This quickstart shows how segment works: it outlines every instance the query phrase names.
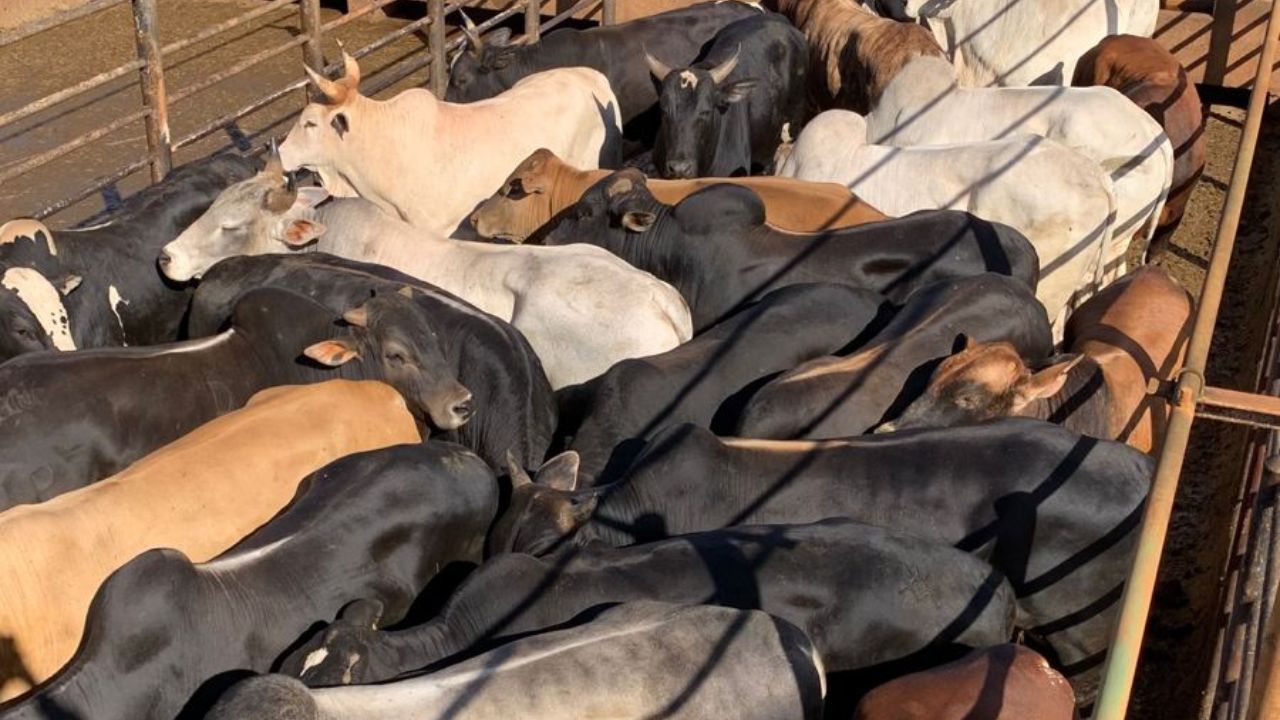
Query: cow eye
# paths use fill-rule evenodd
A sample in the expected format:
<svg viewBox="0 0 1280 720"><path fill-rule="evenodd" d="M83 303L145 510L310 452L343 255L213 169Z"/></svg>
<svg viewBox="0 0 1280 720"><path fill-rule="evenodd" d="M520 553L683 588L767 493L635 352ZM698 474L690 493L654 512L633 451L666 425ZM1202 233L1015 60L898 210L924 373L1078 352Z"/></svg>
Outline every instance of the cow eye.
<svg viewBox="0 0 1280 720"><path fill-rule="evenodd" d="M32 332L26 328L20 327L15 329L15 332L19 337L30 340L34 339L34 336Z"/></svg>
<svg viewBox="0 0 1280 720"><path fill-rule="evenodd" d="M317 123L312 120L308 120L304 122L304 128L312 128L317 127Z"/></svg>
<svg viewBox="0 0 1280 720"><path fill-rule="evenodd" d="M384 358L393 365L402 365L406 363L406 359L403 353L399 351L392 350L384 352Z"/></svg>
<svg viewBox="0 0 1280 720"><path fill-rule="evenodd" d="M231 232L239 230L243 227L243 223L239 221L226 221L221 224L220 229L225 232Z"/></svg>
<svg viewBox="0 0 1280 720"><path fill-rule="evenodd" d="M523 187L521 180L517 179L511 181L507 188L505 193L506 197L519 200L524 197L526 193Z"/></svg>

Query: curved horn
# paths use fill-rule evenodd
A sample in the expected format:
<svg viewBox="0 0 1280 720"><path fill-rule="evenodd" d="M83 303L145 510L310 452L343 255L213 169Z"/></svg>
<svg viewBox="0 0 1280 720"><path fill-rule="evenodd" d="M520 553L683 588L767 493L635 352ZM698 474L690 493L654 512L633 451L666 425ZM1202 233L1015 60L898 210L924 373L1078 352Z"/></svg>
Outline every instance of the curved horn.
<svg viewBox="0 0 1280 720"><path fill-rule="evenodd" d="M473 53L478 56L483 53L484 47L484 42L477 30L476 26L467 15L464 11L459 10L459 14L463 21L462 31L467 40L471 45L473 49Z"/></svg>
<svg viewBox="0 0 1280 720"><path fill-rule="evenodd" d="M672 69L661 61L651 55L646 49L644 52L646 63L652 75L660 82L668 75L672 72Z"/></svg>
<svg viewBox="0 0 1280 720"><path fill-rule="evenodd" d="M345 312L342 317L345 322L350 325L363 328L367 326L368 318L368 311L366 305L360 305Z"/></svg>
<svg viewBox="0 0 1280 720"><path fill-rule="evenodd" d="M327 99L333 103L341 103L345 98L348 90L342 85L337 82L330 80L313 70L308 66L304 64L304 69L311 82Z"/></svg>
<svg viewBox="0 0 1280 720"><path fill-rule="evenodd" d="M347 87L352 92L358 92L361 75L360 69L357 60L345 50L344 44L339 41L338 45L343 57L344 71L344 77L336 82Z"/></svg>
<svg viewBox="0 0 1280 720"><path fill-rule="evenodd" d="M718 85L724 82L736 67L738 63L741 50L741 46L739 45L733 56L728 60L709 71L712 80Z"/></svg>

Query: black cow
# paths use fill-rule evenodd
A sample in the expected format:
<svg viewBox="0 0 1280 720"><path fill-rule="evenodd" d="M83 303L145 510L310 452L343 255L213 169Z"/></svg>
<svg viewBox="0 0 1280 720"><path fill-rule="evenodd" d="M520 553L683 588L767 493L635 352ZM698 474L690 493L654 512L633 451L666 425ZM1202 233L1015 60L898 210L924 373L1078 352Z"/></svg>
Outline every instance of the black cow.
<svg viewBox="0 0 1280 720"><path fill-rule="evenodd" d="M296 499L281 514L211 562L193 565L182 553L169 549L148 550L112 574L100 587L89 609L84 640L68 665L21 700L0 710L2 720L61 720L65 718L170 719L209 705L226 685L250 671L265 672L313 626L331 620L353 599L362 598L342 611L345 619L368 627L403 619L417 596L438 576L441 582L482 558L484 535L498 507L498 488L491 471L475 456L457 445L429 442L356 454L333 462L302 481Z"/></svg>
<svg viewBox="0 0 1280 720"><path fill-rule="evenodd" d="M415 316L423 322L412 329L423 337L405 334L403 341L437 345L451 374L472 393L475 412L466 424L435 437L468 446L495 469L505 467L508 452L526 467L534 467L544 459L556 424L555 399L540 362L522 334L512 326L429 284L386 267L342 259L322 253L233 257L219 262L205 274L193 300L189 325L193 334L213 333L224 325L237 299L255 287L277 287L304 294L339 315L360 304L374 293L390 295L407 286L413 288L413 301L420 310Z"/></svg>
<svg viewBox="0 0 1280 720"><path fill-rule="evenodd" d="M929 666L967 648L1002 642L1012 631L1016 603L1003 577L986 563L959 551L908 535L847 520L833 519L808 525L746 527L694 534L625 549L574 548L557 558L541 559L515 552L492 557L461 585L435 620L399 631L376 631L358 623L340 620L294 653L280 668L313 686L377 682L432 665L503 638L553 627L596 605L644 600L760 609L800 627L812 639L830 677L830 695L862 685L855 678L891 663L899 669Z"/></svg>
<svg viewBox="0 0 1280 720"><path fill-rule="evenodd" d="M1034 289L1038 278L1038 258L1030 242L1014 229L956 211L926 211L891 220L813 234L782 232L766 224L763 201L750 188L720 183L694 193L675 206L663 205L649 192L644 175L632 168L611 174L591 187L575 205L565 211L543 241L550 245L584 242L600 246L677 287L691 308L695 330L702 330L777 287L806 282L836 282L879 292L900 305L914 289L940 279L969 276L989 271L1010 275Z"/></svg>
<svg viewBox="0 0 1280 720"><path fill-rule="evenodd" d="M576 451L580 459L579 484L595 485L625 468L647 439L669 425L691 422L715 430L732 430L742 407L754 390L773 376L813 357L859 346L893 313L885 299L872 292L835 284L801 284L776 290L681 346L663 354L621 361L599 378L560 391L560 446Z"/></svg>
<svg viewBox="0 0 1280 720"><path fill-rule="evenodd" d="M336 314L303 296L273 287L249 293L237 304L231 330L211 338L159 346L24 355L0 366L0 510L21 503L40 502L112 475L148 453L212 419L244 405L254 393L271 386L318 382L335 378L383 380L397 388L421 423L454 428L468 413L470 393L459 384L432 333L424 312L411 300L395 293L371 299L363 308L366 327L339 328ZM325 358L357 341L366 361L349 363L336 370L317 365L301 355ZM386 356L392 352L403 356L400 362Z"/></svg>
<svg viewBox="0 0 1280 720"><path fill-rule="evenodd" d="M800 523L838 515L944 542L977 554L1006 575L1020 599L1020 627L1044 647L1039 649L1074 680L1078 692L1086 696L1106 649L1122 585L1129 572L1134 542L1154 464L1148 456L1123 444L1089 438L1043 421L1018 418L954 428L908 431L825 442L722 439L692 424L673 428L653 439L618 484L574 492L572 478L539 472L538 483L521 482L490 537L490 549L542 553L566 544L649 542L674 535L748 523Z"/></svg>
<svg viewBox="0 0 1280 720"><path fill-rule="evenodd" d="M781 15L770 13L736 21L718 32L710 47L694 65L673 69L654 56L645 54L651 73L660 85L661 124L653 155L653 163L663 178L723 177L773 173L775 154L784 137L796 137L809 115L806 97L806 78L809 61L808 44L803 34Z"/></svg>
<svg viewBox="0 0 1280 720"><path fill-rule="evenodd" d="M586 66L605 74L618 100L627 136L650 145L656 125L657 90L645 62L646 50L661 61L677 67L693 63L718 31L734 21L762 14L762 9L736 0L713 3L703 3L615 25L579 30L561 28L540 38L537 42L524 45L506 45L509 33L499 30L482 40L468 29L471 47L453 61L445 99L450 102L472 102L494 97L529 75L552 68Z"/></svg>
<svg viewBox="0 0 1280 720"><path fill-rule="evenodd" d="M1026 357L1044 357L1052 351L1052 333L1044 308L1024 285L1000 275L985 274L974 277L943 281L918 289L890 323L860 350L846 357L830 356L811 360L781 375L757 391L741 413L735 436L761 438L838 438L861 434L897 415L924 392L934 368L972 338L982 341L1007 341Z"/></svg>
<svg viewBox="0 0 1280 720"><path fill-rule="evenodd" d="M0 274L11 268L34 268L64 294L63 301L71 338L78 349L165 343L177 340L192 291L172 285L161 276L153 261L160 249L208 209L223 189L256 173L255 161L228 152L178 168L158 184L144 190L129 199L101 223L87 228L52 232L50 237L23 235L14 242L0 243ZM0 350L11 344L0 340ZM0 362L10 356L0 354Z"/></svg>

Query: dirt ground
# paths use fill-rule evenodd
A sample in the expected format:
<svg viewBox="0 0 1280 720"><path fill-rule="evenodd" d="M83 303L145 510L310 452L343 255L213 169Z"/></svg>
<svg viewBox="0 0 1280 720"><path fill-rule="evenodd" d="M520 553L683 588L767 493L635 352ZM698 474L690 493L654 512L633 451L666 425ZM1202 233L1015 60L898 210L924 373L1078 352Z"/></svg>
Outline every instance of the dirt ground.
<svg viewBox="0 0 1280 720"><path fill-rule="evenodd" d="M1222 564L1231 540L1229 524L1239 481L1246 434L1239 426L1197 422L1180 488L1135 693L1133 717L1143 720L1188 720L1198 713L1216 627ZM1280 125L1272 121L1260 146L1207 376L1210 385L1251 390L1266 329L1265 299L1271 296L1278 249L1271 216L1280 204L1275 188L1280 169ZM0 67L22 69L0 73L0 114L132 59L135 51L129 9L121 7L0 49ZM1196 295L1199 291L1236 151L1243 112L1215 106L1208 126L1209 166L1192 199L1186 219L1174 239L1175 252L1163 262ZM0 219L30 214L145 154L143 124L136 121L99 142L50 162L0 187ZM0 130L0 170L141 107L136 74L131 74L53 110ZM285 42L297 33L296 11L286 8L167 58L169 96L249 56ZM299 77L302 50L295 48L177 104L171 122L175 138ZM245 140L283 133L304 99L299 90L237 123L177 152L178 164ZM172 42L259 5L259 0L159 0L163 42ZM145 169L49 219L53 227L68 227L145 184ZM375 81L426 44L421 34L409 34L361 61L365 77ZM371 16L352 22L334 33L351 47L359 47L404 24L402 20ZM382 94L426 81L422 69ZM7 12L42 0L0 0ZM339 17L335 2L323 12L326 21ZM338 56L332 39L324 47L330 60Z"/></svg>

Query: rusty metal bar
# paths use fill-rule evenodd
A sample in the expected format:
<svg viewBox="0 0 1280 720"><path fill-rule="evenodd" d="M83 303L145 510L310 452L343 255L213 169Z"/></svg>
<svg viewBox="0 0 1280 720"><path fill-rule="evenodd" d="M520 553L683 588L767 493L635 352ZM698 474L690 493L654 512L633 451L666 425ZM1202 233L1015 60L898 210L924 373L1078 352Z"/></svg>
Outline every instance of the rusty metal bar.
<svg viewBox="0 0 1280 720"><path fill-rule="evenodd" d="M417 31L422 27L431 23L432 19L429 15L413 21L385 35L363 47L350 53L354 57L358 59L375 51L405 36Z"/></svg>
<svg viewBox="0 0 1280 720"><path fill-rule="evenodd" d="M603 0L602 7L602 19L601 24L606 26L616 24L616 0Z"/></svg>
<svg viewBox="0 0 1280 720"><path fill-rule="evenodd" d="M148 116L150 112L150 108L142 108L68 142L29 158L21 163L11 166L0 173L0 185L37 167L69 153L114 131Z"/></svg>
<svg viewBox="0 0 1280 720"><path fill-rule="evenodd" d="M87 198L91 195L148 165L150 161L150 157L143 157L113 172L98 178L74 194L57 201L43 208L31 216L37 219L42 219L67 208Z"/></svg>
<svg viewBox="0 0 1280 720"><path fill-rule="evenodd" d="M282 7L293 4L299 0L273 0L268 3L240 15L210 26L192 36L178 40L163 47L161 51L162 55L170 55L216 35L237 27ZM301 0L304 5L307 0Z"/></svg>
<svg viewBox="0 0 1280 720"><path fill-rule="evenodd" d="M67 88L53 93L31 103L0 116L0 126L5 126L92 89L123 76L144 66L144 61L139 59L131 61L111 70L99 74Z"/></svg>
<svg viewBox="0 0 1280 720"><path fill-rule="evenodd" d="M304 44L309 41L308 37L300 35L275 48L254 55L218 73L212 75L173 94L171 102L176 103L246 70L271 58Z"/></svg>
<svg viewBox="0 0 1280 720"><path fill-rule="evenodd" d="M115 6L129 2L129 0L91 0L75 8L59 13L0 34L0 47L5 46L47 30Z"/></svg>
<svg viewBox="0 0 1280 720"><path fill-rule="evenodd" d="M307 39L303 47L303 55L305 64L313 70L322 73L324 66L324 60L322 44L323 38L323 30L320 12L319 0L299 0L299 8L301 29Z"/></svg>
<svg viewBox="0 0 1280 720"><path fill-rule="evenodd" d="M1211 35L1206 63L1204 80L1205 84L1220 86L1224 84L1230 50L1233 40L1235 19L1239 0L1215 0L1213 4Z"/></svg>
<svg viewBox="0 0 1280 720"><path fill-rule="evenodd" d="M203 138L221 128L280 99L296 89L304 88L309 81L305 78L295 81L284 87L226 114L206 123L178 140L174 144L174 149L180 149Z"/></svg>
<svg viewBox="0 0 1280 720"><path fill-rule="evenodd" d="M546 22L542 24L542 32L545 32L557 26L589 6L598 5L602 5L602 0L580 0L569 8L553 17Z"/></svg>
<svg viewBox="0 0 1280 720"><path fill-rule="evenodd" d="M541 8L541 0L526 0L524 23L524 35L530 42L534 42L538 40L540 36Z"/></svg>
<svg viewBox="0 0 1280 720"><path fill-rule="evenodd" d="M428 45L428 51L432 58L432 65L429 85L432 92L439 98L443 98L447 89L448 79L445 15L444 8L444 0L428 0L428 16L431 20Z"/></svg>
<svg viewBox="0 0 1280 720"><path fill-rule="evenodd" d="M159 182L172 167L172 150L170 146L170 131L168 119L168 106L163 65L158 39L158 21L156 0L133 0L133 10L138 56L145 63L140 72L140 79L144 105L149 109L146 119L146 137L151 163L151 177L153 182Z"/></svg>
<svg viewBox="0 0 1280 720"><path fill-rule="evenodd" d="M353 11L346 13L340 17L323 25L322 30L326 33L351 22L361 17L399 0L374 0L370 4Z"/></svg>
<svg viewBox="0 0 1280 720"><path fill-rule="evenodd" d="M385 69L376 82L369 83L365 90L367 96L372 96L396 83L422 68L434 63L434 59L430 54L424 53L416 59L401 61L391 68Z"/></svg>
<svg viewBox="0 0 1280 720"><path fill-rule="evenodd" d="M1240 143L1216 235L1212 256L1199 301L1183 369L1179 375L1164 442L1159 456L1140 531L1133 569L1124 589L1118 623L1104 668L1104 678L1094 717L1098 720L1121 720L1125 717L1173 504L1197 403L1204 389L1204 371L1221 302L1263 116L1266 106L1280 23L1280 1L1272 4ZM1271 685L1280 690L1280 681Z"/></svg>

